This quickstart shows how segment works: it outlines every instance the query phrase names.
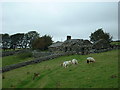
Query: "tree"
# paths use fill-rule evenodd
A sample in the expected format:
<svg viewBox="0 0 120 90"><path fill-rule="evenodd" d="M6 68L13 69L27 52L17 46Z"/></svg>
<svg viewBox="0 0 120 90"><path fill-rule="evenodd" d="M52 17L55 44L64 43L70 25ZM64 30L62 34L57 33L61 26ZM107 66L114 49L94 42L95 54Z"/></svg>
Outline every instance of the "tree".
<svg viewBox="0 0 120 90"><path fill-rule="evenodd" d="M20 37L18 39L17 46L19 46L19 48L23 48L23 39L25 34L23 33L19 33L18 32L17 37Z"/></svg>
<svg viewBox="0 0 120 90"><path fill-rule="evenodd" d="M99 29L93 33L91 33L90 40L94 43L99 40L101 39L106 40L109 44L112 40L112 36L108 33L105 33L101 27L100 29Z"/></svg>
<svg viewBox="0 0 120 90"><path fill-rule="evenodd" d="M40 37L35 40L34 41L32 45L33 50L34 49L47 50L49 45L51 45L53 41L52 42L52 37L48 35L43 35L45 36Z"/></svg>
<svg viewBox="0 0 120 90"><path fill-rule="evenodd" d="M10 38L9 34L5 33L7 34L1 34L2 38L2 47L7 49L8 48L10 47Z"/></svg>
<svg viewBox="0 0 120 90"><path fill-rule="evenodd" d="M44 50L45 44L44 38L39 37L38 39L37 37L36 41L35 39L32 45L32 48L35 49Z"/></svg>
<svg viewBox="0 0 120 90"><path fill-rule="evenodd" d="M39 34L35 31L31 31L27 33L26 33L23 39L23 42L24 48L30 47L29 48L33 47L32 46L32 44L35 39L39 38Z"/></svg>
<svg viewBox="0 0 120 90"><path fill-rule="evenodd" d="M22 48L23 44L23 41L24 33L18 33L10 36L11 42L11 48L13 48L17 47Z"/></svg>
<svg viewBox="0 0 120 90"><path fill-rule="evenodd" d="M45 50L48 49L48 45L49 46L53 43L52 38L52 37L48 35L45 35L41 38L44 38L45 44L44 50L45 48Z"/></svg>

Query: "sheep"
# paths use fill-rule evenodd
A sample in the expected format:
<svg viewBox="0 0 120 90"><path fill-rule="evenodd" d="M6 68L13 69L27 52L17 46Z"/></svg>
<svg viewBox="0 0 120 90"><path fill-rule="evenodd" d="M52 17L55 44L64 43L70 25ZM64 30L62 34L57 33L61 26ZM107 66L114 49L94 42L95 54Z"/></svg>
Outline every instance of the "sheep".
<svg viewBox="0 0 120 90"><path fill-rule="evenodd" d="M88 57L87 59L87 63L90 63L95 62L95 59L92 57Z"/></svg>
<svg viewBox="0 0 120 90"><path fill-rule="evenodd" d="M78 64L78 61L76 59L72 59L71 63L72 61L72 64Z"/></svg>
<svg viewBox="0 0 120 90"><path fill-rule="evenodd" d="M64 65L62 66L66 68L69 64L73 64L72 63L71 61L64 61L63 64L60 65Z"/></svg>
<svg viewBox="0 0 120 90"><path fill-rule="evenodd" d="M60 65L66 68L67 68L68 65L73 64L78 64L78 61L75 59L73 59L69 61L65 61L61 64Z"/></svg>

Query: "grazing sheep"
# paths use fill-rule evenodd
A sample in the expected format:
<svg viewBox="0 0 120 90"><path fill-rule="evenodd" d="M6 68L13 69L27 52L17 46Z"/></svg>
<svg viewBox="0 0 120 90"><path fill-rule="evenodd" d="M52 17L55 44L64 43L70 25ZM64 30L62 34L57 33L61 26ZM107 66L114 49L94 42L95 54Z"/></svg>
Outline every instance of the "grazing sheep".
<svg viewBox="0 0 120 90"><path fill-rule="evenodd" d="M72 61L72 64L78 64L78 61L76 59L72 59L71 63Z"/></svg>
<svg viewBox="0 0 120 90"><path fill-rule="evenodd" d="M87 59L87 63L90 63L95 62L95 59L92 57L88 57Z"/></svg>
<svg viewBox="0 0 120 90"><path fill-rule="evenodd" d="M66 68L69 64L73 64L72 63L71 61L64 61L62 65L64 65L62 66Z"/></svg>
<svg viewBox="0 0 120 90"><path fill-rule="evenodd" d="M63 67L65 67L65 69L68 65L69 63L70 62L67 61L63 62Z"/></svg>

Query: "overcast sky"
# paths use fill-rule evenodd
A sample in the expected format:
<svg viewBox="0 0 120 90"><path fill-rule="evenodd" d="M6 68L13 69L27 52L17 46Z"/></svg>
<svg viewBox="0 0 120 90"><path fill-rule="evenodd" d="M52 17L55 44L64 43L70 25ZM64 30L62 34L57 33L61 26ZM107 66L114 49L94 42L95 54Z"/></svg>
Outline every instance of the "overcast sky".
<svg viewBox="0 0 120 90"><path fill-rule="evenodd" d="M20 33L26 33L29 31L35 30L35 31L39 32L41 36L45 35L45 34L53 36L53 40L56 41L62 41L66 40L66 36L69 35L73 36L72 37L72 39L89 39L90 34L99 28L103 28L104 31L111 34L112 35L114 40L117 40L118 38L118 3L116 2L63 2L53 3L48 2L44 3L33 3L26 2L28 3L22 2L5 2L3 3L2 4L2 18L1 17L0 19L2 19L2 31L0 33L7 33L11 34ZM1 29L1 25L0 27Z"/></svg>

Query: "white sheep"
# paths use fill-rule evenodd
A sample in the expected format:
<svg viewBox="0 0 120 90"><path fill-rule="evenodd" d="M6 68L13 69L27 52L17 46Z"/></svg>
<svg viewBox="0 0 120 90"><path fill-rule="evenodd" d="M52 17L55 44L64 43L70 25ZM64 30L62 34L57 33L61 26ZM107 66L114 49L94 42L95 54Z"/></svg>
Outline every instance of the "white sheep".
<svg viewBox="0 0 120 90"><path fill-rule="evenodd" d="M87 59L87 63L90 63L95 62L95 59L92 57L88 57Z"/></svg>
<svg viewBox="0 0 120 90"><path fill-rule="evenodd" d="M73 64L72 63L71 61L64 61L62 65L64 65L62 66L66 68L69 64Z"/></svg>
<svg viewBox="0 0 120 90"><path fill-rule="evenodd" d="M72 64L78 64L78 61L76 59L72 59L71 63L72 61Z"/></svg>

